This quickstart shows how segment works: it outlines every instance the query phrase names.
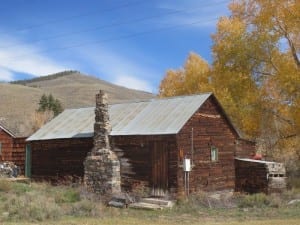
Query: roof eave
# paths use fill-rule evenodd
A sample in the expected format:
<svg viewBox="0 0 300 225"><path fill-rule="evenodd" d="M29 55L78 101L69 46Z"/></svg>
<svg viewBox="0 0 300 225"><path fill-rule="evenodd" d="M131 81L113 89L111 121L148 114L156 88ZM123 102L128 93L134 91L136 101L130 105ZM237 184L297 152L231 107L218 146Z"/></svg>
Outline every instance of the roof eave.
<svg viewBox="0 0 300 225"><path fill-rule="evenodd" d="M8 134L14 138L16 138L16 135L12 134L14 133L12 132L8 129L2 125L0 125L0 128Z"/></svg>

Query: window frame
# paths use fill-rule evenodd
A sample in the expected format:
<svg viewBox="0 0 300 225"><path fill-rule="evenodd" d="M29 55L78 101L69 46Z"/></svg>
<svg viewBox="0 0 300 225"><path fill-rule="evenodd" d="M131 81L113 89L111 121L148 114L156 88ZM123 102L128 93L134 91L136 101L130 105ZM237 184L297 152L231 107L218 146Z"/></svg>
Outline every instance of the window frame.
<svg viewBox="0 0 300 225"><path fill-rule="evenodd" d="M219 151L217 147L212 145L210 147L210 158L212 162L217 162L219 160L219 156L218 155Z"/></svg>

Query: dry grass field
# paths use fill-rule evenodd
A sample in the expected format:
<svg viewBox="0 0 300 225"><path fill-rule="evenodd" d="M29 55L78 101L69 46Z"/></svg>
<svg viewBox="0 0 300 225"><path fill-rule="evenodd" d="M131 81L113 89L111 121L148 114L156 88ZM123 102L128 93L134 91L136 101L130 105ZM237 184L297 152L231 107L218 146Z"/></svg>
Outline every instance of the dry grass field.
<svg viewBox="0 0 300 225"><path fill-rule="evenodd" d="M281 195L267 196L263 194L253 195L243 195L239 194L230 199L232 207L227 208L216 206L210 208L206 203L204 194L194 194L189 198L182 199L171 209L152 211L126 208L122 209L107 207L98 201L91 195L85 192L81 185L74 187L67 185L52 186L46 183L34 183L29 184L13 183L4 180L0 180L0 224L8 225L17 224L22 224L77 225L96 225L131 224L146 225L155 224L160 225L183 224L192 225L196 224L213 225L236 225L240 224L257 225L281 225L283 224L296 225L300 224L300 202L292 205L286 204L292 199L300 199L300 190L296 189L287 191Z"/></svg>
<svg viewBox="0 0 300 225"><path fill-rule="evenodd" d="M19 136L27 136L33 133L32 125L39 100L43 94L51 94L61 102L64 108L75 108L91 106L95 106L95 94L101 89L107 92L111 103L119 102L129 100L154 98L153 94L141 91L134 90L112 84L94 77L85 75L75 71L71 71L31 80L13 83L0 83L0 101L1 105L0 110L0 122Z"/></svg>
<svg viewBox="0 0 300 225"><path fill-rule="evenodd" d="M192 221L178 221L174 222L173 220L160 219L146 220L138 218L126 217L128 218L104 218L106 219L98 218L68 218L63 220L55 221L50 221L30 223L16 222L3 223L3 225L13 225L17 224L28 225L35 225L39 224L50 225L154 225L152 224L161 225L172 225L177 224L198 225L257 225L300 225L300 219L272 219L254 220L240 221L236 220L216 221L208 219L202 218L198 218L198 221L190 222Z"/></svg>

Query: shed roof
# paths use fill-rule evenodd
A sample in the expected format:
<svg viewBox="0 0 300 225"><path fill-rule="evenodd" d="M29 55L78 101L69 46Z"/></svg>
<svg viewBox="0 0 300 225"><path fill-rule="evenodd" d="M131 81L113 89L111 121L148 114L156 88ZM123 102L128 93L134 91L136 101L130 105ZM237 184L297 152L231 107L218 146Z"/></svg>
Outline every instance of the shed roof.
<svg viewBox="0 0 300 225"><path fill-rule="evenodd" d="M13 132L11 132L8 128L7 129L4 125L0 124L0 130L3 130L4 131L12 137L15 138L16 137Z"/></svg>
<svg viewBox="0 0 300 225"><path fill-rule="evenodd" d="M210 93L205 93L205 94L158 99L152 99L139 102L132 102L109 105L109 115L112 128L110 135L114 136L125 135L147 135L170 134L177 134L188 120L197 110L212 94ZM67 109L40 129L26 140L28 141L43 140L88 137L92 137L94 132L93 126L94 124L94 107L89 108Z"/></svg>

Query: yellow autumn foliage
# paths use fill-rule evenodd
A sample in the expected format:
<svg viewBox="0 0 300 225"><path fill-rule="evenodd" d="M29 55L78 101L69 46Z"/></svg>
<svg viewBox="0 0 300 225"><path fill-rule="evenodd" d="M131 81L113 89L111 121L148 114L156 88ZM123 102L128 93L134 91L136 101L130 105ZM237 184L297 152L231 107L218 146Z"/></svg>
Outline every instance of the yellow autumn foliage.
<svg viewBox="0 0 300 225"><path fill-rule="evenodd" d="M216 95L236 126L247 137L257 139L271 158L275 157L280 160L280 155L285 152L294 161L300 161L300 52L300 0L234 0L228 5L232 15L222 17L218 20L216 31L212 36L213 42L212 50L213 56L213 61L211 66L195 53L191 53L182 68L177 70L169 70L160 85L160 96L169 96L211 91Z"/></svg>

